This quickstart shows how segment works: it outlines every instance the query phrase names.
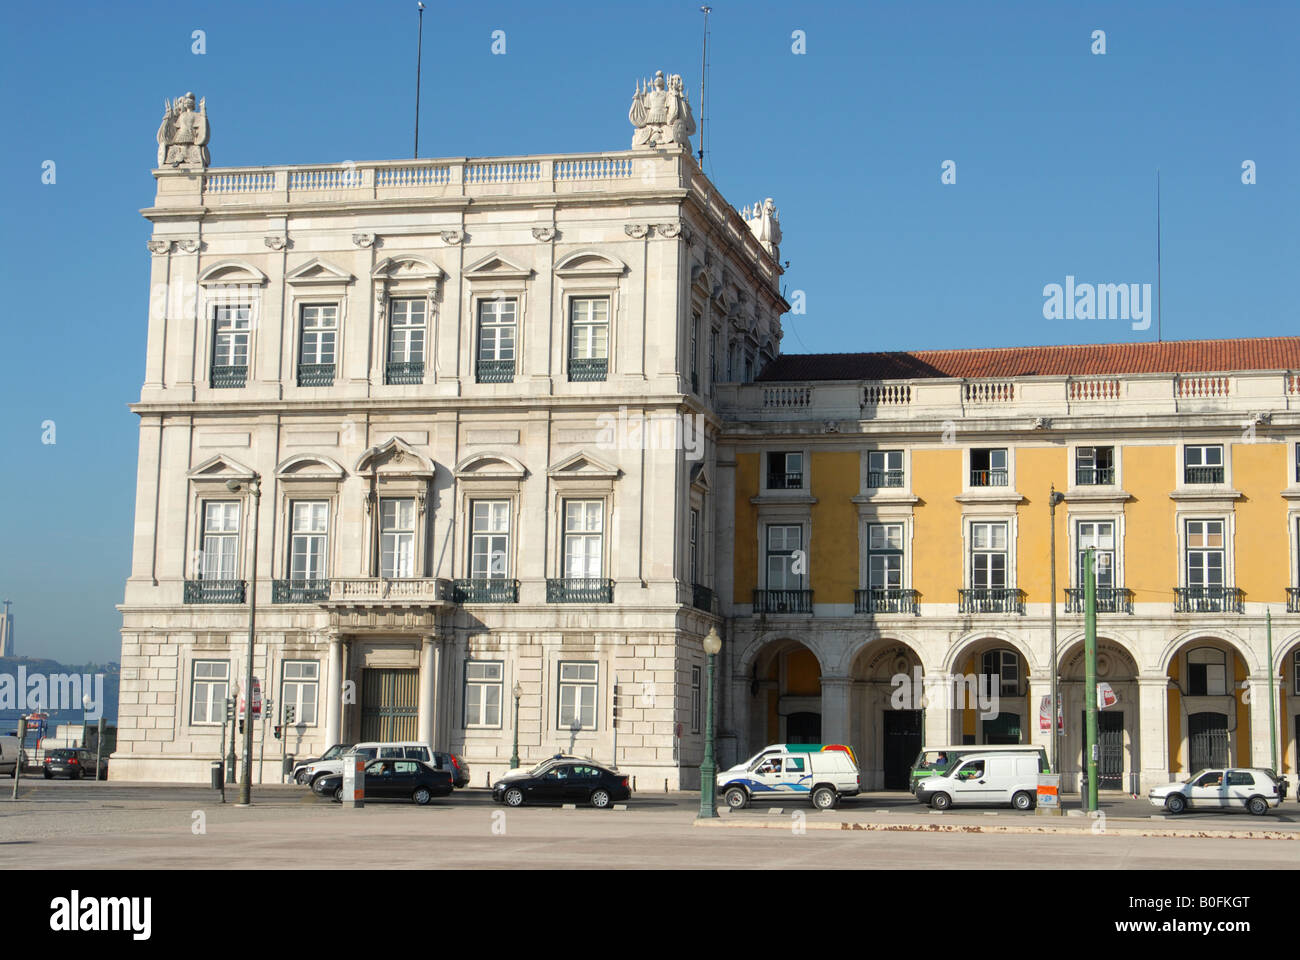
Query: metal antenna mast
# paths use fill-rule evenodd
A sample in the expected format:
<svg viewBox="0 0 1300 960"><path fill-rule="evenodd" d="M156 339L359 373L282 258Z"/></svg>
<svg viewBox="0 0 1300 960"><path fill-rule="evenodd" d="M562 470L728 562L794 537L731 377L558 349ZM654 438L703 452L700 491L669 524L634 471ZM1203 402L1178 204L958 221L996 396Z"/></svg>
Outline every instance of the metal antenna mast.
<svg viewBox="0 0 1300 960"><path fill-rule="evenodd" d="M417 48L417 73L415 119L414 157L418 159L418 145L420 105L421 70L422 62L422 20L425 5L422 1L417 4L419 21Z"/></svg>
<svg viewBox="0 0 1300 960"><path fill-rule="evenodd" d="M700 10L704 15L704 30L701 73L700 112L700 133L698 157L702 170L705 151L705 105L707 65L708 18L712 8L707 5L701 5Z"/></svg>
<svg viewBox="0 0 1300 960"><path fill-rule="evenodd" d="M1162 341L1162 285L1161 228L1160 181L1160 172L1158 167L1157 172L1157 318L1157 338L1158 342Z"/></svg>

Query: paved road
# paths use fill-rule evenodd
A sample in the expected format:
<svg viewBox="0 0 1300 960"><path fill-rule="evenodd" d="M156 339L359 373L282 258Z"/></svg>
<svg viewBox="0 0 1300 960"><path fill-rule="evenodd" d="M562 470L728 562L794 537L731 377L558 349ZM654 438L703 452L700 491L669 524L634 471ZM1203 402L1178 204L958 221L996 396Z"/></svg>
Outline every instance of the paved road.
<svg viewBox="0 0 1300 960"><path fill-rule="evenodd" d="M492 804L486 790L468 790L427 807L373 803L358 812L312 797L300 788L267 787L255 792L254 808L216 804L214 792L198 787L41 782L21 788L19 803L0 798L0 867L105 867L152 868L292 867L497 868L536 866L567 868L710 868L874 868L968 866L1023 868L1297 868L1297 841L1149 837L894 833L794 829L793 807L778 814L756 809L744 817L789 818L791 829L707 829L694 826L698 794L638 795L626 810L539 808L506 811ZM830 815L801 806L808 819L916 816L918 804L901 794L861 798ZM1282 827L1282 818L1223 815L1198 820L1216 828ZM1022 823L1027 815L1006 811L983 822Z"/></svg>

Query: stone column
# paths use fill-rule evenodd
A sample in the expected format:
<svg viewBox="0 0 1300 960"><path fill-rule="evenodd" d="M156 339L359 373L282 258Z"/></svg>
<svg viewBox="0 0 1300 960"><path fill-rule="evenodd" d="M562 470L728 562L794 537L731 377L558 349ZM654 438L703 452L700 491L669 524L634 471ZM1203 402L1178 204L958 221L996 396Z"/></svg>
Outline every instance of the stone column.
<svg viewBox="0 0 1300 960"><path fill-rule="evenodd" d="M418 741L433 745L436 725L435 720L437 680L437 640L435 636L427 635L422 637L420 661L418 704Z"/></svg>
<svg viewBox="0 0 1300 960"><path fill-rule="evenodd" d="M338 633L329 633L328 638L328 650L326 680L324 688L325 726L325 747L341 742L341 706L343 682L342 638Z"/></svg>
<svg viewBox="0 0 1300 960"><path fill-rule="evenodd" d="M822 676L821 681L821 716L822 742L827 743L848 743L850 738L850 696L853 680L848 677L830 677Z"/></svg>
<svg viewBox="0 0 1300 960"><path fill-rule="evenodd" d="M1273 767L1269 701L1269 693L1273 696L1275 723L1278 716L1278 683L1275 678L1271 691L1268 676L1251 676L1249 680L1251 739L1250 743L1251 753L1249 765L1255 767ZM1278 763L1282 761L1282 741L1279 734L1276 738L1278 746Z"/></svg>
<svg viewBox="0 0 1300 960"><path fill-rule="evenodd" d="M1029 679L1029 704L1025 722L1028 729L1027 743L1043 746L1051 760L1051 729L1042 729L1039 715L1043 699L1051 696L1051 674L1030 675ZM1058 686L1058 698L1062 695ZM1060 743L1063 749L1063 737Z"/></svg>
<svg viewBox="0 0 1300 960"><path fill-rule="evenodd" d="M1136 747L1140 765L1140 790L1144 793L1153 787L1170 782L1170 759L1168 753L1168 677L1162 674L1157 676L1140 676L1138 680L1139 693L1138 740Z"/></svg>

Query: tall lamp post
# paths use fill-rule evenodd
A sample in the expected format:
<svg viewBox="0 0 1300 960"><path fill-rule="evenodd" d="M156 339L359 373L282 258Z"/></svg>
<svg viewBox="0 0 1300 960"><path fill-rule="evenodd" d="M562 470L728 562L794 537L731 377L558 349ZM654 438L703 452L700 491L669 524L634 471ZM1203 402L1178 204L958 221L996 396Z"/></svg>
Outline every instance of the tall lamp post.
<svg viewBox="0 0 1300 960"><path fill-rule="evenodd" d="M253 523L252 563L249 579L249 622L244 689L246 706L243 736L243 753L241 767L241 779L238 806L251 806L251 789L253 734L253 718L252 714L254 685L253 664L254 659L258 542L258 530L260 514L260 476L255 473L249 481L229 480L226 485L231 492L240 492L246 485L253 502Z"/></svg>
<svg viewBox="0 0 1300 960"><path fill-rule="evenodd" d="M514 726L513 749L510 761L510 769L516 769L520 766L519 749L519 705L523 690L521 684L516 682L512 690L514 701Z"/></svg>
<svg viewBox="0 0 1300 960"><path fill-rule="evenodd" d="M714 702L713 698L716 654L721 650L722 641L715 627L711 627L703 642L703 648L707 656L706 723L705 738L705 753L700 769L701 782L699 818L716 818L716 770L714 758Z"/></svg>
<svg viewBox="0 0 1300 960"><path fill-rule="evenodd" d="M1051 731L1050 742L1051 746L1050 765L1052 772L1058 774L1059 724L1058 718L1060 711L1058 681L1056 560L1055 510L1057 505L1065 500L1064 494L1055 490L1053 484L1049 496L1050 528L1050 602L1051 608L1050 617L1051 697L1049 721Z"/></svg>

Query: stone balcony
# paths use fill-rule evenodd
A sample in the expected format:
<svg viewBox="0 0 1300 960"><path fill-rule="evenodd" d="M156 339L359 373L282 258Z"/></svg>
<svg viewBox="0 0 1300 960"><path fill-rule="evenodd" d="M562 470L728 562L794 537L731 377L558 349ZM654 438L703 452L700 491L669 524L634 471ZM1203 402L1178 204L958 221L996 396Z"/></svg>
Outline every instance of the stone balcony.
<svg viewBox="0 0 1300 960"><path fill-rule="evenodd" d="M1090 377L1028 376L995 380L943 378L886 381L836 380L809 382L763 382L717 385L717 404L724 416L765 421L892 420L979 418L1017 418L1032 422L1037 418L1080 417L1151 416L1218 412L1242 415L1269 411L1300 411L1300 373L1264 371L1229 374L1131 374Z"/></svg>

